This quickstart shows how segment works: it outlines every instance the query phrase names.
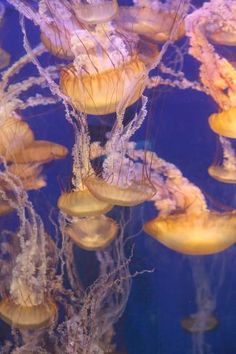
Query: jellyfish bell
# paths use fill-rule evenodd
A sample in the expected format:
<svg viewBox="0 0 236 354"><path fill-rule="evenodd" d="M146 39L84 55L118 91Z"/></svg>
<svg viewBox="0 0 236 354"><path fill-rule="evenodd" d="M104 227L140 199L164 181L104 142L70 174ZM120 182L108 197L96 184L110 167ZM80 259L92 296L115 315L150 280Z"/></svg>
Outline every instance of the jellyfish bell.
<svg viewBox="0 0 236 354"><path fill-rule="evenodd" d="M219 213L211 211L204 211L206 212L192 213L181 213L158 217L144 224L144 228L145 232L153 237L167 247L177 252L190 255L209 255L223 251L234 244L236 239L235 235L236 221L236 211L231 212Z"/></svg>
<svg viewBox="0 0 236 354"><path fill-rule="evenodd" d="M116 0L96 0L92 1L88 0L82 0L80 1L72 1L73 5L72 6L76 16L78 20L85 24L91 25L92 24L96 24L105 23L112 20L116 14L118 9L118 4Z"/></svg>
<svg viewBox="0 0 236 354"><path fill-rule="evenodd" d="M3 216L8 214L12 212L14 209L9 203L8 201L1 198L0 199L0 216Z"/></svg>
<svg viewBox="0 0 236 354"><path fill-rule="evenodd" d="M84 217L98 216L106 213L112 209L113 205L107 202L97 199L87 188L82 190L77 190L69 192L62 193L58 200L57 205L60 210L69 216Z"/></svg>
<svg viewBox="0 0 236 354"><path fill-rule="evenodd" d="M48 298L41 304L33 305L29 303L30 297L28 293L28 298L24 300L22 304L16 304L12 299L8 297L4 298L0 301L0 316L4 322L8 323L11 326L21 329L25 329L32 330L42 328L48 326L54 319L56 315L57 308L54 302Z"/></svg>
<svg viewBox="0 0 236 354"><path fill-rule="evenodd" d="M104 215L100 215L100 216L84 218L76 221L67 226L65 230L65 234L71 238L78 246L86 250L90 250L94 251L104 249L114 240L117 235L118 229L116 222L112 219Z"/></svg>
<svg viewBox="0 0 236 354"><path fill-rule="evenodd" d="M235 184L236 182L236 169L230 169L226 167L223 165L212 165L208 168L208 172L211 177L220 182L232 184Z"/></svg>
<svg viewBox="0 0 236 354"><path fill-rule="evenodd" d="M48 29L46 30L48 31L42 31L41 34L40 38L43 44L50 53L59 58L68 60L72 60L74 59L74 55L72 49L71 51L70 38L70 34L65 31L67 30L60 30L53 22Z"/></svg>
<svg viewBox="0 0 236 354"><path fill-rule="evenodd" d="M10 54L5 51L4 49L0 48L0 70L4 69L6 67L10 64Z"/></svg>
<svg viewBox="0 0 236 354"><path fill-rule="evenodd" d="M62 69L60 77L60 87L63 93L69 97L74 107L79 110L87 114L102 115L113 113L117 111L118 107L122 106L121 110L131 105L139 99L145 87L147 78L147 71L143 62L138 56L133 56L130 61L125 61L117 67L95 70L93 66L92 72L88 72L78 73L75 67L72 65L67 66ZM106 61L101 58L101 64Z"/></svg>
<svg viewBox="0 0 236 354"><path fill-rule="evenodd" d="M205 30L207 36L209 40L215 44L223 45L228 46L236 46L236 33L235 29L233 29L227 28L226 23L225 26L218 26L214 21L214 25L210 23L206 25Z"/></svg>
<svg viewBox="0 0 236 354"><path fill-rule="evenodd" d="M177 41L185 35L184 23L178 16L174 11L165 11L158 9L154 9L150 7L142 6L119 6L119 13L116 19L116 22L119 27L124 30L134 32L148 39L156 42L161 44L165 42L170 39ZM179 24L177 27L175 32L173 32L174 25L179 20Z"/></svg>
<svg viewBox="0 0 236 354"><path fill-rule="evenodd" d="M34 139L34 135L31 129L27 123L19 119L13 118L8 118L1 123L0 124L0 155L4 156L8 161L11 155L16 153L32 143Z"/></svg>
<svg viewBox="0 0 236 354"><path fill-rule="evenodd" d="M213 330L217 327L219 323L217 319L214 315L210 314L205 314L197 313L186 317L180 321L183 328L187 331L192 333L196 333L205 332Z"/></svg>
<svg viewBox="0 0 236 354"><path fill-rule="evenodd" d="M126 187L120 187L119 185L111 184L107 182L103 179L96 176L89 176L83 181L89 190L94 196L100 200L114 205L125 206L135 206L140 204L146 201L151 199L155 193L154 188L149 184L145 182L134 182Z"/></svg>
<svg viewBox="0 0 236 354"><path fill-rule="evenodd" d="M211 129L216 133L225 137L236 139L236 107L233 107L221 112L216 114L212 114L209 118L209 124Z"/></svg>
<svg viewBox="0 0 236 354"><path fill-rule="evenodd" d="M62 159L68 154L68 150L65 146L48 141L40 140L34 140L31 144L14 154L12 152L11 155L12 155L11 160L15 163L19 164L40 163L47 163L53 160Z"/></svg>

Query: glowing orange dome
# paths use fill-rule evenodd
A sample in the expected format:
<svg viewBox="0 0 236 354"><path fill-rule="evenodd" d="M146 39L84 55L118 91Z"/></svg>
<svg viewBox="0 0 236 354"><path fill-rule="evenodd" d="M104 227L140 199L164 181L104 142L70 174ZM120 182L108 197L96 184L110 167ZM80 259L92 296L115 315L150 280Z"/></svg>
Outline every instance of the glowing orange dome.
<svg viewBox="0 0 236 354"><path fill-rule="evenodd" d="M64 158L67 154L68 153L68 149L62 145L50 142L51 141L35 140L23 150L23 149L14 154L11 159L13 161L16 163L22 164L33 163L45 163L49 162L53 160Z"/></svg>
<svg viewBox="0 0 236 354"><path fill-rule="evenodd" d="M155 193L154 189L150 185L146 183L135 183L125 188L120 187L116 185L109 184L101 178L94 176L90 176L85 179L84 182L87 187L92 194L98 199L103 201L114 205L125 206L134 206L142 203L152 198Z"/></svg>
<svg viewBox="0 0 236 354"><path fill-rule="evenodd" d="M67 226L65 232L68 236L72 238L75 243L80 247L87 250L92 250L94 251L106 248L115 238L118 231L118 227L115 221L112 219L103 215L100 216L80 219L74 223L74 222Z"/></svg>
<svg viewBox="0 0 236 354"><path fill-rule="evenodd" d="M225 167L224 166L224 165L220 166L216 165L213 165L208 168L208 172L211 177L221 182L226 183L235 184L236 182L236 169L234 170L229 169Z"/></svg>
<svg viewBox="0 0 236 354"><path fill-rule="evenodd" d="M209 124L211 128L214 132L218 134L226 137L235 139L236 137L236 107L232 107L232 108L217 114L212 114L209 118Z"/></svg>
<svg viewBox="0 0 236 354"><path fill-rule="evenodd" d="M31 330L45 327L50 324L53 320L57 312L57 308L55 304L50 300L46 300L43 304L32 306L24 306L16 304L9 298L4 298L0 303L0 316L5 322L14 327L21 329L27 329Z"/></svg>
<svg viewBox="0 0 236 354"><path fill-rule="evenodd" d="M103 115L115 112L120 104L122 109L123 109L131 105L139 99L145 87L147 75L145 65L138 57L134 57L131 61L125 63L119 67L94 74L84 73L80 75L76 72L75 68L71 65L63 68L60 77L60 87L63 93L68 96L76 109L88 114Z"/></svg>
<svg viewBox="0 0 236 354"><path fill-rule="evenodd" d="M99 200L94 196L86 189L79 191L73 191L68 193L64 193L59 197L57 205L60 210L67 214L71 216L84 217L94 216L98 216L106 213L112 209L113 205L103 201Z"/></svg>
<svg viewBox="0 0 236 354"><path fill-rule="evenodd" d="M144 224L144 228L145 232L152 236L167 247L177 252L192 255L205 255L212 254L223 251L235 243L236 237L236 212L220 213L208 211L195 214L175 214L167 216L160 216Z"/></svg>
<svg viewBox="0 0 236 354"><path fill-rule="evenodd" d="M34 135L31 129L27 123L19 119L13 118L8 118L1 124L0 129L0 155L4 156L8 161L12 155L16 154L18 151L23 149L32 143L34 139Z"/></svg>

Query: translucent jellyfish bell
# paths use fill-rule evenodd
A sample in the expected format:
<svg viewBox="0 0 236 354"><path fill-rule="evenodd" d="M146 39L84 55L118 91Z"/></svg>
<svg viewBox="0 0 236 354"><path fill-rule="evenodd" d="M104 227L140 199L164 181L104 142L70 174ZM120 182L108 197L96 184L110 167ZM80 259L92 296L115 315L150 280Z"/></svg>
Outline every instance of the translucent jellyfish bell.
<svg viewBox="0 0 236 354"><path fill-rule="evenodd" d="M17 153L12 156L12 160L16 163L22 164L33 163L45 163L49 162L53 160L64 158L67 154L68 150L65 146L48 141L40 140L35 140L23 150L18 151Z"/></svg>
<svg viewBox="0 0 236 354"><path fill-rule="evenodd" d="M83 189L85 190L80 190L62 193L58 200L58 208L66 214L72 216L83 217L98 216L106 213L112 209L113 205L107 202L102 201L96 198L94 195L90 193L88 189Z"/></svg>
<svg viewBox="0 0 236 354"><path fill-rule="evenodd" d="M14 301L9 298L4 298L0 303L0 316L5 322L14 327L21 329L27 329L34 330L32 329L42 328L50 324L54 318L56 314L57 310L56 305L52 301L48 299L43 303L38 305L18 304L14 303ZM27 297L30 298L30 296Z"/></svg>
<svg viewBox="0 0 236 354"><path fill-rule="evenodd" d="M208 168L208 172L211 177L219 181L224 183L235 184L236 182L236 169L231 170L226 168L225 166L212 165Z"/></svg>
<svg viewBox="0 0 236 354"><path fill-rule="evenodd" d="M116 14L118 9L118 5L116 0L81 0L79 1L73 1L73 9L75 13L78 20L86 24L98 24L107 22L111 20Z"/></svg>
<svg viewBox="0 0 236 354"><path fill-rule="evenodd" d="M235 243L236 239L235 233L236 223L236 211L220 213L209 211L192 214L183 213L166 216L160 216L144 224L144 230L164 245L177 252L192 255L206 255L220 252L226 249Z"/></svg>
<svg viewBox="0 0 236 354"><path fill-rule="evenodd" d="M10 54L6 52L6 51L1 48L0 49L0 70L6 67L10 64Z"/></svg>
<svg viewBox="0 0 236 354"><path fill-rule="evenodd" d="M85 179L84 182L87 187L92 194L97 198L105 202L110 203L114 205L125 206L134 206L142 203L147 200L151 199L155 192L153 188L150 184L142 182L136 182L126 187L121 187L117 185L110 184L103 179L96 176L90 176Z"/></svg>
<svg viewBox="0 0 236 354"><path fill-rule="evenodd" d="M177 40L183 37L185 33L184 24L178 17L178 15L173 11L164 11L150 7L136 6L121 6L119 9L119 14L116 20L119 27L124 29L128 31L134 32L147 38L155 41L158 43L164 43L172 37L173 40ZM174 25L178 20L180 22L175 32L172 32Z"/></svg>
<svg viewBox="0 0 236 354"><path fill-rule="evenodd" d="M16 154L20 150L24 149L24 148L32 143L34 139L34 135L31 129L27 123L19 119L13 118L7 118L0 126L0 155L3 155L9 161L11 155Z"/></svg>
<svg viewBox="0 0 236 354"><path fill-rule="evenodd" d="M216 114L212 114L209 118L209 124L212 130L216 133L223 136L230 138L236 139L236 107L232 107L232 108Z"/></svg>
<svg viewBox="0 0 236 354"><path fill-rule="evenodd" d="M72 238L75 243L80 247L87 250L92 250L94 251L106 248L115 238L117 236L118 228L116 222L112 219L103 215L100 216L81 219L77 221L72 223L66 227L65 232L68 236Z"/></svg>
<svg viewBox="0 0 236 354"><path fill-rule="evenodd" d="M197 313L186 317L185 318L181 320L181 324L184 329L192 333L198 333L203 332L210 331L216 328L219 322L215 316L211 314L207 315L205 314Z"/></svg>
<svg viewBox="0 0 236 354"><path fill-rule="evenodd" d="M63 68L60 77L60 87L63 93L70 98L74 107L80 111L88 114L101 115L109 114L115 112L119 106L123 109L131 105L139 99L145 87L147 76L145 65L137 55L129 61L125 62L121 65L102 71L90 73L85 73L78 74L74 66L72 65Z"/></svg>

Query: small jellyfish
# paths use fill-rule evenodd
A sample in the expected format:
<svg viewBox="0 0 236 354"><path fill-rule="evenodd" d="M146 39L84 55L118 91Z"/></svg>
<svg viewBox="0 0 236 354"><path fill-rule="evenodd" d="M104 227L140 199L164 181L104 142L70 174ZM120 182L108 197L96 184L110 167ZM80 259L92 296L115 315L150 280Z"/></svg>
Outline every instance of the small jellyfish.
<svg viewBox="0 0 236 354"><path fill-rule="evenodd" d="M113 205L111 203L105 202L96 198L87 188L82 190L76 190L69 192L64 192L59 198L57 204L58 207L61 211L70 216L85 217L94 216L98 216L106 213L112 209Z"/></svg>
<svg viewBox="0 0 236 354"><path fill-rule="evenodd" d="M167 247L177 252L192 255L207 255L217 253L223 251L234 244L236 240L235 234L236 220L236 211L231 212L219 213L210 211L193 214L181 212L180 214L175 214L156 218L144 224L144 230Z"/></svg>
<svg viewBox="0 0 236 354"><path fill-rule="evenodd" d="M221 136L219 138L223 152L223 161L221 165L216 164L212 164L208 169L208 172L211 177L221 182L226 183L231 183L235 184L236 182L236 158L235 153L231 145L230 141L226 138L225 138Z"/></svg>
<svg viewBox="0 0 236 354"><path fill-rule="evenodd" d="M106 68L98 70L93 69L93 73L85 72L78 73L73 65L62 68L60 79L60 87L63 93L69 97L74 107L80 111L88 114L103 115L116 112L119 106L123 109L131 105L139 99L145 87L147 75L146 69L144 64L138 56L134 56L131 60L125 61L116 67ZM101 65L103 61L101 57Z"/></svg>
<svg viewBox="0 0 236 354"><path fill-rule="evenodd" d="M212 114L209 118L209 124L211 129L216 133L225 137L236 139L236 107L233 107L216 114Z"/></svg>
<svg viewBox="0 0 236 354"><path fill-rule="evenodd" d="M1 198L0 199L0 216L1 216L11 213L14 209L9 203L8 201Z"/></svg>
<svg viewBox="0 0 236 354"><path fill-rule="evenodd" d="M1 123L0 124L0 155L4 156L6 160L10 160L12 155L16 154L20 150L24 149L24 148L32 143L34 139L34 135L31 129L27 123L20 119L14 118L8 118Z"/></svg>
<svg viewBox="0 0 236 354"><path fill-rule="evenodd" d="M174 10L162 9L158 7L156 9L154 3L150 2L151 3L144 6L122 6L119 8L119 12L118 16L115 20L118 26L119 27L129 32L134 32L150 40L154 41L158 43L164 43L170 39L175 41L181 39L185 34L184 23L179 16Z"/></svg>
<svg viewBox="0 0 236 354"><path fill-rule="evenodd" d="M10 54L6 52L6 51L1 48L0 49L0 70L5 68L5 67L9 66L10 62Z"/></svg>
<svg viewBox="0 0 236 354"><path fill-rule="evenodd" d="M105 248L114 240L117 235L118 231L118 226L114 220L104 215L99 215L101 216L93 217L81 218L74 222L73 222L66 226L65 230L65 234L71 238L78 246L86 250L90 250L95 251L100 250Z"/></svg>
<svg viewBox="0 0 236 354"><path fill-rule="evenodd" d="M118 9L118 5L116 0L83 0L79 1L73 0L72 3L72 7L78 20L85 24L98 24L107 22L112 20L113 18L116 14Z"/></svg>
<svg viewBox="0 0 236 354"><path fill-rule="evenodd" d="M181 322L182 327L186 330L193 333L210 331L214 329L218 326L218 322L217 318L213 315L206 316L206 314L202 313L196 313L198 314L193 314L182 319Z"/></svg>
<svg viewBox="0 0 236 354"><path fill-rule="evenodd" d="M118 185L109 183L102 179L96 176L89 176L83 181L91 193L98 199L103 201L114 205L125 206L135 206L141 204L147 200L151 199L155 192L153 188L150 184L143 182L135 182L126 187L122 187Z"/></svg>
<svg viewBox="0 0 236 354"><path fill-rule="evenodd" d="M18 164L39 163L41 164L50 162L50 161L64 158L68 154L68 150L65 146L48 141L40 140L34 140L27 146L23 149L20 150L16 153L12 154L11 160Z"/></svg>
<svg viewBox="0 0 236 354"><path fill-rule="evenodd" d="M42 328L47 326L51 323L55 316L57 311L56 305L49 299L45 299L44 303L36 305L32 304L31 300L32 296L24 287L24 289L20 288L22 299L21 303L15 303L11 298L5 298L0 301L0 316L5 322L14 327L21 329L35 329Z"/></svg>

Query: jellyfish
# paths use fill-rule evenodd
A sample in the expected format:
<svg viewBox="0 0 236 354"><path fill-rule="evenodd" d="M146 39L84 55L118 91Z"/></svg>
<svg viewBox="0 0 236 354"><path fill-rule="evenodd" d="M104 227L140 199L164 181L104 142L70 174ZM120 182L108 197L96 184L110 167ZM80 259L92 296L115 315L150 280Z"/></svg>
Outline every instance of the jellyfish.
<svg viewBox="0 0 236 354"><path fill-rule="evenodd" d="M209 124L211 129L216 133L225 137L236 139L236 107L232 107L232 108L223 111L219 113L213 114L209 117Z"/></svg>
<svg viewBox="0 0 236 354"><path fill-rule="evenodd" d="M46 277L47 267L47 263L46 246L47 242L43 225L41 218L35 212L31 203L28 198L27 194L21 187L16 185L14 176L7 171L1 172L1 179L10 185L13 192L13 197L7 200L13 208L17 210L17 214L19 219L20 225L17 235L20 247L20 251L17 255L9 286L9 294L4 296L0 303L0 315L3 320L12 326L17 328L30 329L41 328L50 324L54 319L57 312L57 308L54 302L51 298ZM4 193L1 194L5 197Z"/></svg>
<svg viewBox="0 0 236 354"><path fill-rule="evenodd" d="M219 181L225 183L236 183L236 159L234 150L229 140L229 139L220 136L219 139L223 152L223 160L222 164L218 165L219 164L213 164L208 168L208 172L210 176Z"/></svg>
<svg viewBox="0 0 236 354"><path fill-rule="evenodd" d="M168 40L175 41L183 37L185 33L183 18L189 3L188 1L183 5L176 9L173 2L169 2L163 3L159 1L146 1L135 1L134 6L119 6L119 14L115 20L119 28L134 32L147 39L161 44L167 42Z"/></svg>
<svg viewBox="0 0 236 354"><path fill-rule="evenodd" d="M122 122L118 122L117 126L113 130L103 152L100 149L97 153L106 155L106 159L104 160L102 178L92 174L85 178L84 183L93 195L100 200L108 202L114 205L125 206L134 206L142 203L152 197L155 192L155 190L145 174L136 176L135 167L132 157L127 155L127 148L129 145L129 139L142 124L147 114L146 106L148 97L142 96L142 106L139 113L135 115L131 122L126 126L122 125ZM96 150L94 149L95 156L93 158L98 157Z"/></svg>
<svg viewBox="0 0 236 354"><path fill-rule="evenodd" d="M4 50L5 49L0 48L0 70L4 69L6 67L10 64L10 54Z"/></svg>
<svg viewBox="0 0 236 354"><path fill-rule="evenodd" d="M103 1L98 0L92 1L84 0L80 2L79 2L75 0L73 1L72 2L72 8L74 11L77 19L83 23L87 25L94 24L105 23L111 21L116 14L118 10L118 5L116 0L101 0Z"/></svg>
<svg viewBox="0 0 236 354"><path fill-rule="evenodd" d="M222 34L223 28L228 32L235 31L235 11L230 9L234 9L233 1L229 0L220 1L216 0L212 0L209 2L205 3L203 7L186 16L185 21L186 33L190 38L190 46L189 53L200 62L200 68L199 73L201 81L212 97L223 112L220 112L220 120L225 113L226 121L222 123L226 125L226 130L231 130L229 124L232 124L230 116L232 117L231 110L236 106L236 89L235 85L236 71L232 64L218 53L216 51L213 45L210 41L212 34L217 33L218 29ZM209 120L217 120L215 117ZM222 132L224 130L220 122Z"/></svg>
<svg viewBox="0 0 236 354"><path fill-rule="evenodd" d="M118 232L118 227L116 223L113 219L108 217L104 215L99 215L101 216L86 218L80 218L75 222L68 225L65 230L65 234L69 236L78 246L87 250L92 250L94 251L106 248L115 238Z"/></svg>
<svg viewBox="0 0 236 354"><path fill-rule="evenodd" d="M146 152L134 149L132 153L133 159L139 159L145 161L151 165L151 178L153 185L156 189L156 194L151 196L155 204L156 208L160 211L159 216L145 223L144 228L145 232L150 235L169 248L178 252L191 255L205 255L212 254L223 251L235 243L235 232L236 215L235 211L219 213L208 209L205 199L200 189L187 180L177 168L177 167L161 159L153 152Z"/></svg>

